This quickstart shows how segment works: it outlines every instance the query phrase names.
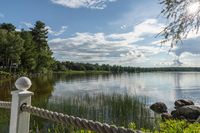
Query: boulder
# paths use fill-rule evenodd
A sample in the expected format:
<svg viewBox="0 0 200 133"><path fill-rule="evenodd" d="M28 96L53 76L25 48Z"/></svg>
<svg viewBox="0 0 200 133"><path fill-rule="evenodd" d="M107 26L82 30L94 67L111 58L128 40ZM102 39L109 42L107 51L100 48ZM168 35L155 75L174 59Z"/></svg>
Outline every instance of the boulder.
<svg viewBox="0 0 200 133"><path fill-rule="evenodd" d="M182 118L189 120L189 121L193 121L198 119L200 115L200 108L199 106L191 105L186 105L188 106L183 106L178 108L174 111L171 112L171 113L173 117L173 118L184 119Z"/></svg>
<svg viewBox="0 0 200 133"><path fill-rule="evenodd" d="M163 113L161 114L162 120L166 120L171 119L173 118L171 114L167 113Z"/></svg>
<svg viewBox="0 0 200 133"><path fill-rule="evenodd" d="M157 113L161 114L162 113L166 113L167 111L167 107L164 103L160 102L159 102L152 104L150 107L150 109Z"/></svg>
<svg viewBox="0 0 200 133"><path fill-rule="evenodd" d="M195 122L196 122L200 123L200 115Z"/></svg>
<svg viewBox="0 0 200 133"><path fill-rule="evenodd" d="M194 102L190 100L182 99L178 99L180 100L176 100L174 104L175 104L175 108L177 108L189 105L194 105Z"/></svg>

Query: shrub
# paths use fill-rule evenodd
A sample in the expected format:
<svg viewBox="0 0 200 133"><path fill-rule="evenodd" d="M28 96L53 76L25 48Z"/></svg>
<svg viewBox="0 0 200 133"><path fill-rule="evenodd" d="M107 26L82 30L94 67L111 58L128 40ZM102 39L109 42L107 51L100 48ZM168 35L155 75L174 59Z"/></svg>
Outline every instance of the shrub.
<svg viewBox="0 0 200 133"><path fill-rule="evenodd" d="M200 133L200 123L190 123L184 120L168 120L164 122L160 122L159 127L159 129L154 130L156 131L151 131L147 129L141 129L141 131L155 133ZM137 129L134 123L130 123L128 127L131 129L135 130Z"/></svg>

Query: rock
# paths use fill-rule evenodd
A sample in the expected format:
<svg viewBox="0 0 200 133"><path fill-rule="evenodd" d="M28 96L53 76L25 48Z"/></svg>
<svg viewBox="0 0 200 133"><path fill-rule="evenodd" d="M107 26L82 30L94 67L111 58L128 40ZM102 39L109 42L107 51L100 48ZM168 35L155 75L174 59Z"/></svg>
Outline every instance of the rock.
<svg viewBox="0 0 200 133"><path fill-rule="evenodd" d="M196 122L200 123L200 115L195 122Z"/></svg>
<svg viewBox="0 0 200 133"><path fill-rule="evenodd" d="M162 120L166 120L171 119L173 118L171 114L167 113L163 113L161 114Z"/></svg>
<svg viewBox="0 0 200 133"><path fill-rule="evenodd" d="M175 104L175 108L177 108L189 105L194 105L194 102L190 100L182 99L178 99L180 100L176 100L174 104Z"/></svg>
<svg viewBox="0 0 200 133"><path fill-rule="evenodd" d="M200 115L200 107L198 106L192 105L189 105L180 107L176 110L171 112L171 113L173 117L174 118L183 119L183 118L188 120L189 121L193 121L198 119Z"/></svg>
<svg viewBox="0 0 200 133"><path fill-rule="evenodd" d="M160 102L159 102L152 104L150 107L150 109L157 113L161 114L162 113L166 113L167 111L167 107L164 103Z"/></svg>

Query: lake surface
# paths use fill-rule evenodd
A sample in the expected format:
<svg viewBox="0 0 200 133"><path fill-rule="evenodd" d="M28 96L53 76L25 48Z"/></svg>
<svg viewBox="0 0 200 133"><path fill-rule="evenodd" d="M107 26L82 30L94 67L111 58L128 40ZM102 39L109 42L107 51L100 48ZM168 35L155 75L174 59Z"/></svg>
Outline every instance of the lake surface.
<svg viewBox="0 0 200 133"><path fill-rule="evenodd" d="M36 106L53 110L84 118L90 119L126 127L131 122L135 122L138 128L144 127L152 129L155 125L155 121L153 112L149 110L149 105L159 101L164 102L168 106L169 110L173 110L173 104L176 99L184 98L193 100L196 104L200 105L200 73L194 72L165 72L159 73L146 73L124 74L114 74L92 75L76 75L54 74L31 78L33 84L30 90L34 92L32 104ZM11 100L10 91L15 90L14 83L15 79L12 80L0 81L0 100ZM53 124L52 123L36 117L31 117L31 128L45 131L47 127L51 128ZM7 132L9 120L9 112L4 109L0 109L0 132Z"/></svg>

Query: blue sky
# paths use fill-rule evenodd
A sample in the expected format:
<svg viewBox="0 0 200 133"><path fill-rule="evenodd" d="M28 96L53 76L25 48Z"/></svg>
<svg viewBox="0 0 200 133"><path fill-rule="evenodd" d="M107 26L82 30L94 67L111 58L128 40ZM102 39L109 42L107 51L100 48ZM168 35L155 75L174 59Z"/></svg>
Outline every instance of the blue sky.
<svg viewBox="0 0 200 133"><path fill-rule="evenodd" d="M159 42L161 38L155 38L156 34L158 34L166 24L164 19L159 14L162 8L158 3L158 0L23 0L17 1L5 0L1 0L0 11L0 22L6 22L13 23L19 31L21 28L30 29L38 19L44 22L49 30L49 36L48 41L50 47L54 53L54 57L58 60L64 61L67 60L78 62L101 63L112 64L110 65L116 64L126 66L156 67L169 66L175 66L179 65L184 66L200 66L199 59L199 53L200 49L198 46L199 35L191 33L188 39L184 41L183 45L174 47L169 53L170 48L170 44L168 43L161 47Z"/></svg>

